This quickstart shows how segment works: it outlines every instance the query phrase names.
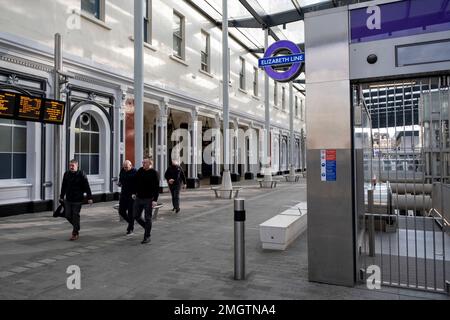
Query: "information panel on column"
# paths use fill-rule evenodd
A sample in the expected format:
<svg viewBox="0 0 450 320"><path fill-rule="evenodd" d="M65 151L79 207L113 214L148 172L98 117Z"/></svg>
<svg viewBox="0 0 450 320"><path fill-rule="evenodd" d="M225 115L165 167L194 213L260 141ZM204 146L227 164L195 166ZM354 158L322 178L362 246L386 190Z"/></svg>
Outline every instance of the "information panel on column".
<svg viewBox="0 0 450 320"><path fill-rule="evenodd" d="M0 91L0 118L4 118L18 120L38 122L60 125L63 125L65 110L65 102L26 95L5 91Z"/></svg>

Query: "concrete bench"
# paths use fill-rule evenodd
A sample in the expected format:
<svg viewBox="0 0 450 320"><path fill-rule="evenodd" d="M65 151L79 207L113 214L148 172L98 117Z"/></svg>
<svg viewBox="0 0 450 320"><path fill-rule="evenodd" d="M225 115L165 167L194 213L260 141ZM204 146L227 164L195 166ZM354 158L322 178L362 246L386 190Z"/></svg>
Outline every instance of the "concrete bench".
<svg viewBox="0 0 450 320"><path fill-rule="evenodd" d="M152 220L156 220L157 218L158 213L160 208L162 208L164 205L160 203L158 203L153 209ZM119 204L115 204L112 208L118 211L119 209ZM120 220L121 221L123 221L122 215L121 217L119 214ZM142 215L144 214L143 212Z"/></svg>
<svg viewBox="0 0 450 320"><path fill-rule="evenodd" d="M307 213L306 206L301 206L297 205L290 208L260 224L260 237L263 249L280 250L284 250L302 233L307 229Z"/></svg>
<svg viewBox="0 0 450 320"><path fill-rule="evenodd" d="M263 179L259 179L257 180L261 188L276 188L277 182L278 182L277 180L273 180L269 181Z"/></svg>
<svg viewBox="0 0 450 320"><path fill-rule="evenodd" d="M224 193L229 193L229 194L228 198L231 199L232 197L237 198L239 193L242 188L243 187L232 187L232 189L223 189L223 188L219 186L217 187L211 187L211 190L213 190L216 198L220 198L219 193L219 192ZM234 196L233 194L234 191Z"/></svg>

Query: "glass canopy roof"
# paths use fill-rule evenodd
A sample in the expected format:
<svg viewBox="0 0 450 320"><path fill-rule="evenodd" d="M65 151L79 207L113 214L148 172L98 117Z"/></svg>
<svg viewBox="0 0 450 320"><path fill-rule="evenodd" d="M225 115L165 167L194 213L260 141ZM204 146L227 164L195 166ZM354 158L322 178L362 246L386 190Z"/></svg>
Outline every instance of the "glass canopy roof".
<svg viewBox="0 0 450 320"><path fill-rule="evenodd" d="M329 2L331 0L245 0L259 16L265 16L293 10L299 10L299 21L289 23L284 26L271 27L272 31L281 39L288 39L297 43L304 43L304 34L303 21L300 21L301 18L300 13L303 7ZM264 33L262 29L254 28L230 28L229 32L245 44L250 49L264 48ZM210 16L217 21L222 21L222 0L190 0L201 8ZM249 19L253 18L249 11L245 8L239 0L228 0L228 4L229 20Z"/></svg>
<svg viewBox="0 0 450 320"><path fill-rule="evenodd" d="M280 39L286 39L299 44L304 42L304 23L302 20L302 8L310 6L334 2L330 0L244 0L260 17L272 15L295 10L298 12L298 21L293 22L278 26L271 27L272 32ZM264 31L260 28L252 28L234 27L229 29L229 33L241 41L246 46L250 49L256 50L264 47ZM190 0L212 18L218 22L222 22L222 0ZM253 16L239 0L228 0L228 10L229 20L253 19ZM298 78L304 80L304 73ZM271 37L269 43L274 41Z"/></svg>

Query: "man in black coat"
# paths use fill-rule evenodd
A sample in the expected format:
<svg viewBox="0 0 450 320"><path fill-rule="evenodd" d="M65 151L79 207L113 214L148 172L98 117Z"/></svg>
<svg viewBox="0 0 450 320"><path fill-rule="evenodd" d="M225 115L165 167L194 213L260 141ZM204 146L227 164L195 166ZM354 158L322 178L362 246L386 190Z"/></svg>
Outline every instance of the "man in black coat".
<svg viewBox="0 0 450 320"><path fill-rule="evenodd" d="M152 223L152 210L155 205L156 207L159 194L159 175L157 171L152 168L152 160L147 157L142 162L143 166L137 171L135 178L135 193L132 197L135 199L134 210L134 214L136 221L145 229L144 238L141 244L145 244L150 242ZM144 209L145 215L145 220L141 219L141 214Z"/></svg>
<svg viewBox="0 0 450 320"><path fill-rule="evenodd" d="M119 177L119 181L118 185L121 189L119 204L119 213L122 218L128 223L127 231L127 235L133 234L134 226L134 201L131 195L135 194L135 178L137 171L132 165L131 161L127 160L123 163L123 167L120 172Z"/></svg>
<svg viewBox="0 0 450 320"><path fill-rule="evenodd" d="M91 190L89 184L87 177L84 172L78 169L78 161L74 159L69 162L69 171L66 171L63 178L60 196L60 200L64 201L65 215L66 219L72 224L73 228L71 241L78 240L80 227L80 212L82 203L84 200L84 195L86 192L89 205L93 203Z"/></svg>
<svg viewBox="0 0 450 320"><path fill-rule="evenodd" d="M165 179L167 180L170 191L171 191L173 208L172 211L176 211L177 214L180 210L180 200L179 198L180 194L181 184L183 184L183 188L186 184L186 180L185 175L182 169L178 164L177 160L173 160L171 166L169 166L165 173Z"/></svg>

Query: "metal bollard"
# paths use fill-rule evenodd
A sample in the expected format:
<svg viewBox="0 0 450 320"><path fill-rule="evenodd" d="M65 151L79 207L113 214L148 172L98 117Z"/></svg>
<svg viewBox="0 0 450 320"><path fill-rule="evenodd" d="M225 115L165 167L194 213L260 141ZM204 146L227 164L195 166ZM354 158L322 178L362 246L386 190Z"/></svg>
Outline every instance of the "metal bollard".
<svg viewBox="0 0 450 320"><path fill-rule="evenodd" d="M375 229L374 231L375 223L373 214L373 210L374 200L373 195L374 191L372 190L368 190L368 213L370 214L369 219L369 256L374 258L375 254Z"/></svg>
<svg viewBox="0 0 450 320"><path fill-rule="evenodd" d="M244 206L244 199L236 198L234 201L234 280L245 280L245 220L246 218Z"/></svg>

